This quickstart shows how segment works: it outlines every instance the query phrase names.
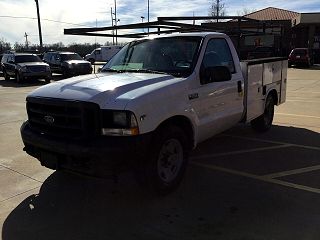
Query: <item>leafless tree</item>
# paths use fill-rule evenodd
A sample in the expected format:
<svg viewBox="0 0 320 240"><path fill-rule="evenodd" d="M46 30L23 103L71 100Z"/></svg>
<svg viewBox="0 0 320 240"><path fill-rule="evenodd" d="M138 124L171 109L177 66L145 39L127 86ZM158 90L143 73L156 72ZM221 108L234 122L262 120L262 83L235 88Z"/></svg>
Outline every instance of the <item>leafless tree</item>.
<svg viewBox="0 0 320 240"><path fill-rule="evenodd" d="M252 8L253 9L249 8L246 7L241 10L237 11L237 15L239 16L243 16L247 15L256 11L256 9Z"/></svg>
<svg viewBox="0 0 320 240"><path fill-rule="evenodd" d="M226 12L224 0L211 0L210 8L209 9L209 14L207 15L214 17L225 16L226 14ZM218 18L216 21L218 22ZM212 22L212 19L211 21L208 22Z"/></svg>

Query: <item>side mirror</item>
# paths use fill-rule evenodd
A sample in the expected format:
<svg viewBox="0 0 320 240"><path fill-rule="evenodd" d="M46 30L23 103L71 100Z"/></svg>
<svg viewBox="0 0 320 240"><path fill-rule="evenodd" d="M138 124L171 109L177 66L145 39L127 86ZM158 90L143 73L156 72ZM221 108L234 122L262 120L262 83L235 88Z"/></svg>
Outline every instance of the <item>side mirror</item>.
<svg viewBox="0 0 320 240"><path fill-rule="evenodd" d="M201 84L205 84L213 82L220 82L227 81L231 80L232 76L230 71L228 67L224 66L215 66L213 67L207 67L201 70L200 74L200 78Z"/></svg>

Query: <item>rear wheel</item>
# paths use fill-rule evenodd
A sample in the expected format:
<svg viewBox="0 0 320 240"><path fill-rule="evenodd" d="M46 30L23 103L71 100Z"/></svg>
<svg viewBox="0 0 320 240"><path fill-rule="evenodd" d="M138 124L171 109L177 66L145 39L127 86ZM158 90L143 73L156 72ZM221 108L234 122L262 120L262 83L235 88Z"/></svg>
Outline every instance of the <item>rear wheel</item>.
<svg viewBox="0 0 320 240"><path fill-rule="evenodd" d="M262 115L255 119L251 121L251 125L253 129L260 132L264 132L268 130L269 130L272 125L272 123L274 115L274 100L272 96L270 95L268 95L265 106L264 112Z"/></svg>
<svg viewBox="0 0 320 240"><path fill-rule="evenodd" d="M153 147L148 158L144 160L141 166L139 166L138 176L139 182L153 192L162 195L168 194L178 187L184 175L188 159L187 139L183 131L178 127L170 125L171 126L164 127L159 130L153 143Z"/></svg>

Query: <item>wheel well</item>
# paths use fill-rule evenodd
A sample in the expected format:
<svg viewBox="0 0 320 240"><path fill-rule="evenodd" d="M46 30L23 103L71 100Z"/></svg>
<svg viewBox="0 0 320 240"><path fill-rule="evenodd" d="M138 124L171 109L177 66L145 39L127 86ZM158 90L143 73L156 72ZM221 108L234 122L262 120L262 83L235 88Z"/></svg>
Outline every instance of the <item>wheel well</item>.
<svg viewBox="0 0 320 240"><path fill-rule="evenodd" d="M188 140L188 148L191 149L193 148L194 144L194 133L193 126L191 122L187 117L183 116L174 116L162 122L157 128L157 130L168 125L174 125L182 129L186 135Z"/></svg>
<svg viewBox="0 0 320 240"><path fill-rule="evenodd" d="M276 90L275 89L271 90L268 94L268 97L270 94L270 97L271 95L274 101L275 105L278 105L278 95Z"/></svg>

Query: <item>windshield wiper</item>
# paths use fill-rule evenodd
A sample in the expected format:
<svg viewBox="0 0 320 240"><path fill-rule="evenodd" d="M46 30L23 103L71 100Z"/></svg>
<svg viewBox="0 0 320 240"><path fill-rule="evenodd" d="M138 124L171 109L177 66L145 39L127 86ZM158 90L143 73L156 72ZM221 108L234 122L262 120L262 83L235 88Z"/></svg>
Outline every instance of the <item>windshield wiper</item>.
<svg viewBox="0 0 320 240"><path fill-rule="evenodd" d="M101 72L111 72L122 73L125 71L119 70L108 68L105 69L102 69Z"/></svg>

